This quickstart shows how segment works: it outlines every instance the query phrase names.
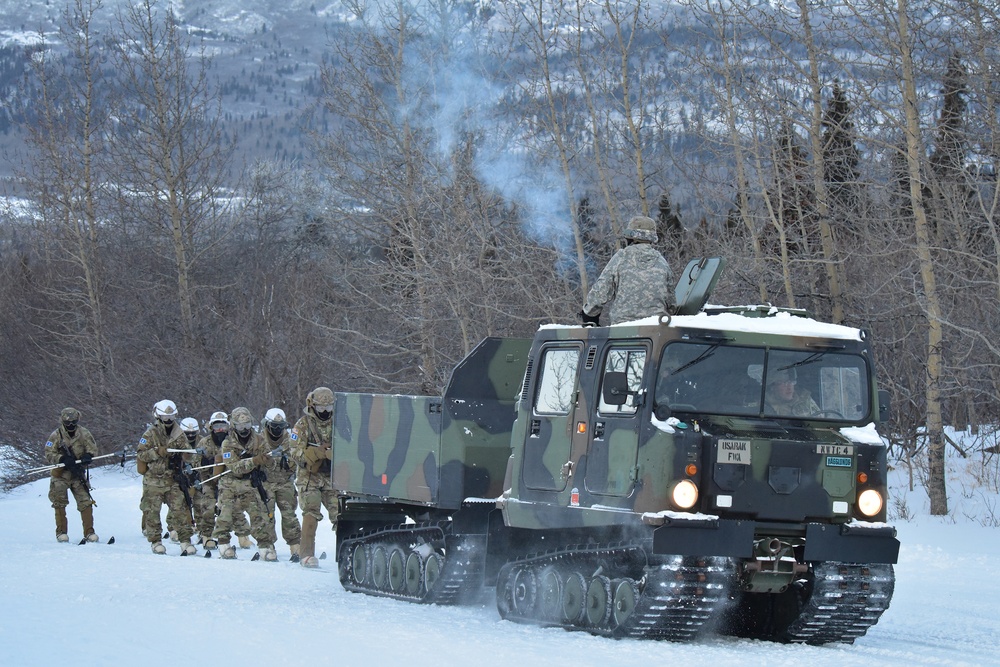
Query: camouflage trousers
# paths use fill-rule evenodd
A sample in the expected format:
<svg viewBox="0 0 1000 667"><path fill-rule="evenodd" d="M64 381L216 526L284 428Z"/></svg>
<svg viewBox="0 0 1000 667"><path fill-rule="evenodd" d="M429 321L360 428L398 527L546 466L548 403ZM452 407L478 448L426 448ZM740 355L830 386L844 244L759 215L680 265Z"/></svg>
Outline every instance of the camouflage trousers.
<svg viewBox="0 0 1000 667"><path fill-rule="evenodd" d="M82 510L94 504L83 481L74 477L51 477L48 497L55 509L68 507L68 493L71 492L76 502L77 510Z"/></svg>
<svg viewBox="0 0 1000 667"><path fill-rule="evenodd" d="M245 484L232 484L220 489L219 503L221 511L215 520L215 528L211 536L221 545L228 544L233 531L238 531L238 527L246 522L244 512L250 516L250 533L260 548L273 548L276 540L273 517L261 499L257 490L247 483Z"/></svg>
<svg viewBox="0 0 1000 667"><path fill-rule="evenodd" d="M296 479L296 485L299 496L299 503L303 516L310 514L318 521L322 521L321 507L325 507L329 515L331 522L336 530L339 511L337 493L332 487L329 478L324 474L306 473L302 469Z"/></svg>
<svg viewBox="0 0 1000 667"><path fill-rule="evenodd" d="M179 486L170 478L152 478L148 475L143 478L143 491L140 504L143 532L150 543L160 542L163 531L160 516L162 505L166 504L168 508L167 519L168 525L175 529L181 542L190 541L192 534L191 511Z"/></svg>
<svg viewBox="0 0 1000 667"><path fill-rule="evenodd" d="M272 523L272 532L274 532L274 515L276 506L281 516L281 529L282 537L288 545L298 545L301 540L301 528L297 514L297 502L296 489L291 481L276 483L265 482L264 487L268 494L268 510Z"/></svg>

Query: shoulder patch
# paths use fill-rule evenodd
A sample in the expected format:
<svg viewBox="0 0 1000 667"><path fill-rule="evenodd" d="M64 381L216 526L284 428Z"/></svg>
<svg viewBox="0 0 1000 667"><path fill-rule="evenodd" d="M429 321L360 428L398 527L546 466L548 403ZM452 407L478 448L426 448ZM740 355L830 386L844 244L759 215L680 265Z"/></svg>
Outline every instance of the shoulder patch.
<svg viewBox="0 0 1000 667"><path fill-rule="evenodd" d="M291 440L298 440L298 435L295 431L291 432L290 437ZM50 445L52 444L50 443L49 443Z"/></svg>
<svg viewBox="0 0 1000 667"><path fill-rule="evenodd" d="M48 447L52 447L54 443L52 441L48 441L45 446Z"/></svg>
<svg viewBox="0 0 1000 667"><path fill-rule="evenodd" d="M147 442L147 440L143 437L144 438L140 438L139 443L140 445L148 443Z"/></svg>
<svg viewBox="0 0 1000 667"><path fill-rule="evenodd" d="M232 452L224 452L223 455L223 459L228 459L232 457Z"/></svg>

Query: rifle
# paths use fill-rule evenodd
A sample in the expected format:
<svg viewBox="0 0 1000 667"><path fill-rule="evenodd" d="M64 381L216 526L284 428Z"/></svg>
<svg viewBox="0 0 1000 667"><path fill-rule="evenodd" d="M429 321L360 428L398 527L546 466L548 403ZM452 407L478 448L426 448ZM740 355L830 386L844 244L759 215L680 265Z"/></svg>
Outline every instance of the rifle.
<svg viewBox="0 0 1000 667"><path fill-rule="evenodd" d="M186 503L190 511L193 510L193 504L190 496L189 489L192 485L188 476L190 465L182 462L181 457L176 454L170 457L168 465L171 470L173 470L172 478L178 485L183 494Z"/></svg>
<svg viewBox="0 0 1000 667"><path fill-rule="evenodd" d="M64 443L60 443L60 448L72 463L64 462L63 464L70 473L71 477L75 477L81 481L89 498L96 508L97 504L92 495L89 480L89 467L84 467L81 461L75 459L75 456Z"/></svg>

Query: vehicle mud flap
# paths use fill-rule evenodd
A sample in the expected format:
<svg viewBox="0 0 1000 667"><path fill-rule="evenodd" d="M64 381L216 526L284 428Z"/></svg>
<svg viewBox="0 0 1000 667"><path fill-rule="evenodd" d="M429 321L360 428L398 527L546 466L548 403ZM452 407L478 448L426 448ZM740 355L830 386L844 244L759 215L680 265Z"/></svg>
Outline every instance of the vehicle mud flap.
<svg viewBox="0 0 1000 667"><path fill-rule="evenodd" d="M715 519L673 519L667 518L664 524L653 531L653 553L659 555L702 556L717 556L735 558L748 558L753 556L754 523L750 521Z"/></svg>

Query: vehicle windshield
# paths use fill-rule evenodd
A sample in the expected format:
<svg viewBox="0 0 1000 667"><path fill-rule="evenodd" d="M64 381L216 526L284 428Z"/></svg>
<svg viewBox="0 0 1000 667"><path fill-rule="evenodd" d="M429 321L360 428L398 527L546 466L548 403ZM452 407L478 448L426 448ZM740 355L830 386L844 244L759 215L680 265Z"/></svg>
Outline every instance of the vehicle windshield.
<svg viewBox="0 0 1000 667"><path fill-rule="evenodd" d="M655 400L657 406L668 406L674 413L687 411L707 414L858 422L867 418L870 404L868 367L862 355L833 351L801 351L725 345L717 342L696 342L678 341L665 346L660 363Z"/></svg>

